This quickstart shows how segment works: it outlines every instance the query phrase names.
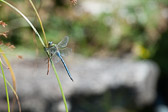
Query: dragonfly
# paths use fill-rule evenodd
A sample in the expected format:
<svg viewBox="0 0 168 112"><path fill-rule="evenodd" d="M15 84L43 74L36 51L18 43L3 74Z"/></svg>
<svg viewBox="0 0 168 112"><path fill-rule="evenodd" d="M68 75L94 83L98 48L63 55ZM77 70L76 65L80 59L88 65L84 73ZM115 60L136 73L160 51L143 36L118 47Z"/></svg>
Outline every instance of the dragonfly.
<svg viewBox="0 0 168 112"><path fill-rule="evenodd" d="M46 49L49 53L51 57L51 59L53 59L56 63L60 61L61 59L61 63L62 62L67 73L70 79L73 81L73 79L64 60L63 57L66 56L72 51L71 48L66 47L69 41L69 37L67 36L65 36L65 38L57 44L54 44L52 41L48 42L48 47ZM49 71L49 59L48 61L48 70L47 75Z"/></svg>

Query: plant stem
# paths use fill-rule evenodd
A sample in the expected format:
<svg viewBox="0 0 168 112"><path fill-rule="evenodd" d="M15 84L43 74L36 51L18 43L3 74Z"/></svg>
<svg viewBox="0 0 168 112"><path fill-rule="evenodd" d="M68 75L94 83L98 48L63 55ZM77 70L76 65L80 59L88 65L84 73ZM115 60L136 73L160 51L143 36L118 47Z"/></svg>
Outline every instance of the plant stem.
<svg viewBox="0 0 168 112"><path fill-rule="evenodd" d="M64 95L64 94L60 80L58 74L57 74L55 66L52 60L50 60L51 64L53 69L58 82L60 89L63 99L66 111L67 112L68 112L68 109L65 96Z"/></svg>
<svg viewBox="0 0 168 112"><path fill-rule="evenodd" d="M40 35L36 29L26 16L20 11L15 7L9 3L3 0L0 0L1 1L6 4L12 8L22 16L28 23L32 28L39 38L39 39L42 44L44 48L45 46L45 45Z"/></svg>
<svg viewBox="0 0 168 112"><path fill-rule="evenodd" d="M68 109L65 96L63 91L61 83L58 75L56 71L56 69L52 60L51 57L47 51L46 52L49 58L52 65L52 67L53 69L58 82L59 87L62 95L65 107L66 111L67 112L68 112ZM31 4L38 18L39 22L41 26L41 28L43 32L44 37L46 44L47 48L48 47L48 43L46 37L43 25L40 17L32 1L33 0L29 0L29 1Z"/></svg>
<svg viewBox="0 0 168 112"><path fill-rule="evenodd" d="M0 0L2 2L6 4L12 8L20 14L28 23L32 28L39 38L39 39L42 44L45 49L46 47L40 35L36 29L26 16L20 11L12 5L9 3L3 0ZM59 86L63 99L66 111L67 112L68 112L68 109L66 101L62 87L61 83L59 79L59 77L56 71L56 69L54 65L52 59L51 61L51 57L47 51L46 52L47 54L50 59L50 61L52 65L52 67L56 76ZM42 30L44 30L43 26L42 25L41 19L39 19ZM44 33L44 37L46 40L45 41L47 42L46 35L45 37L45 32L42 33ZM38 15L38 12L35 13ZM38 18L40 18L39 15Z"/></svg>
<svg viewBox="0 0 168 112"><path fill-rule="evenodd" d="M12 78L13 86L13 87L16 92L16 80L15 75L13 71L12 67L7 57L6 56L6 55L0 47L0 49L1 55L6 63L8 68L9 68L10 73ZM16 99L14 96L13 101L11 108L12 112L13 112L14 106ZM21 109L21 108L19 105L19 110L22 110ZM18 111L20 112L22 111ZM3 53L2 54L2 52L3 52ZM2 64L3 64L3 63L2 62ZM7 83L8 83L8 82L7 81ZM16 96L16 95L15 94L15 96ZM18 100L18 102L19 102L19 101Z"/></svg>
<svg viewBox="0 0 168 112"><path fill-rule="evenodd" d="M6 82L13 92L16 97L16 98L18 102L19 108L19 112L21 112L21 106L18 95L17 94L15 90L6 78L5 77ZM0 74L0 75L3 79L3 76L4 75Z"/></svg>
<svg viewBox="0 0 168 112"><path fill-rule="evenodd" d="M8 91L6 83L6 79L4 73L3 66L2 68L2 63L0 61L0 65L3 77L4 81L5 88L6 92L6 95L8 107L8 112L10 112L10 107L9 98Z"/></svg>
<svg viewBox="0 0 168 112"><path fill-rule="evenodd" d="M31 4L37 16L42 30L44 37L45 42L47 47L48 47L48 43L46 37L46 36L42 22L40 17L32 1L33 0L29 0L29 1Z"/></svg>

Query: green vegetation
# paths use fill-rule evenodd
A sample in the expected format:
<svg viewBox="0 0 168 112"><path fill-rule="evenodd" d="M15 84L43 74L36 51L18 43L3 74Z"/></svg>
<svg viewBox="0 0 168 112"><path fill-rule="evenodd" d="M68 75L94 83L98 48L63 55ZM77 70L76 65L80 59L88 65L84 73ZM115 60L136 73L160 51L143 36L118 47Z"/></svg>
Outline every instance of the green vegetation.
<svg viewBox="0 0 168 112"><path fill-rule="evenodd" d="M8 108L8 112L10 112L10 105L8 92L6 81L4 72L3 67L1 62L0 61L0 66L1 68L4 81L5 88L7 101Z"/></svg>
<svg viewBox="0 0 168 112"><path fill-rule="evenodd" d="M43 29L42 24L38 24L36 16L32 8L32 11L28 2L19 0L14 0L16 7L21 5L25 7L19 7L19 11L20 10L26 14L26 18L30 17L31 22L28 21L29 25L21 24L17 24L11 21L15 20L20 20L20 16L19 16L11 9L5 5L1 5L0 8L1 13L0 14L0 18L8 24L8 38L1 38L4 43L9 43L13 44L18 48L25 48L30 49L33 51L35 47L32 37L33 37L32 29L30 28L32 22L35 26L33 29L38 36L37 42L38 46L44 55L43 48L45 45L40 35L46 35L47 39L56 43L60 41L63 37L67 35L71 38L70 41L70 46L73 48L74 52L82 54L86 56L100 56L104 55L109 56L124 56L130 54L135 57L139 59L151 59L158 63L161 69L162 73L167 74L168 72L168 63L167 59L168 43L168 29L167 25L168 19L167 13L168 5L168 0L137 0L133 2L130 0L128 0L126 5L118 5L118 7L110 11L102 13L98 15L93 15L89 13L85 12L81 13L81 12L70 7L66 1L59 0L49 1L45 1L37 2L37 6L44 25L45 32L40 30ZM61 91L65 105L66 110L68 110L64 94L57 74L54 66L52 62L51 62L57 78ZM109 95L108 93L107 96L103 97L102 100L108 101ZM104 104L108 110L109 109L108 105ZM4 69L1 67L2 71ZM106 103L110 103L110 101ZM5 82L5 75L4 80ZM9 108L9 102L8 105Z"/></svg>
<svg viewBox="0 0 168 112"><path fill-rule="evenodd" d="M88 13L84 13L79 16L77 11L71 8L66 5L67 3L60 2L57 0L55 3L56 7L52 5L50 10L46 10L43 5L38 10L44 12L40 15L45 17L43 20L46 32L46 35L49 40L56 42L60 41L63 36L68 35L71 39L70 45L73 47L75 52L83 54L86 56L91 56L96 54L100 54L100 56L102 52L109 52L108 55L123 55L129 53L133 54L137 57L144 59L152 57L155 54L158 40L161 38L161 34L164 29L166 29L164 25L163 25L166 20L164 17L163 13L166 7L167 1L164 0L160 1L149 0L147 1L145 0L133 2L129 1L128 5L124 5L114 9L114 11L108 11L96 16L94 16ZM34 48L32 39L29 37L33 35L28 31L28 28L19 28L14 31L10 31L10 35L7 41L9 41L18 46L25 46L33 50ZM1 14L0 13L0 17L5 21L9 21L15 18L19 18L13 13L9 13L5 15ZM31 11L29 11L29 7L24 7L24 10L28 16L35 18ZM5 6L1 6L0 10L4 11ZM37 25L37 29L40 30L40 25ZM45 5L45 0L41 3ZM20 3L24 5L26 3L22 2ZM36 20L33 22L37 24ZM6 11L10 12L11 10Z"/></svg>
<svg viewBox="0 0 168 112"><path fill-rule="evenodd" d="M41 19L34 5L31 0L29 0L38 18L40 25L41 28L43 32L45 43L46 41L46 46L43 41L43 40L38 32L34 26L26 16L18 9L6 1L4 0L0 0L0 2L2 2L7 5L22 16L25 20L30 26L38 37L39 41L40 41L44 49L48 47L48 45L44 30ZM45 51L51 64L52 64L53 69L58 82L59 87L62 95L65 106L65 108L66 112L68 112L68 109L66 101L62 87L59 77L56 71L56 69L50 55L49 51L45 50L47 51ZM8 108L8 112L10 112L10 107L9 98L8 91L6 83L6 80L2 64L2 60L0 63L2 74L3 74L4 82L6 93ZM7 24L1 21L1 24L4 28L6 25ZM6 34L4 32L1 34L2 36L6 37ZM9 62L6 61L7 65L8 63L9 69L11 69L11 65L10 67ZM17 103L19 104L19 109L21 112L20 103ZM16 88L15 84L14 82L14 87ZM14 92L14 93L16 96L18 95ZM19 102L18 98L16 97L18 102ZM13 75L12 72L11 74ZM3 35L5 34L5 36ZM14 79L13 81L15 81ZM49 65L49 62L48 63Z"/></svg>

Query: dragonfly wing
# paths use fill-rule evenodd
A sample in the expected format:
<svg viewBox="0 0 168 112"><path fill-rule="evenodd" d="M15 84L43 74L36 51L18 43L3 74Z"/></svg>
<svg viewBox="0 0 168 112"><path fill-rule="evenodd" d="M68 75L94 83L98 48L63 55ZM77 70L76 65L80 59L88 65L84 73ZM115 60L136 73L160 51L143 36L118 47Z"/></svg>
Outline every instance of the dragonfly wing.
<svg viewBox="0 0 168 112"><path fill-rule="evenodd" d="M45 49L48 50L51 56L56 55L56 52L57 50L55 46Z"/></svg>
<svg viewBox="0 0 168 112"><path fill-rule="evenodd" d="M66 48L58 50L60 51L61 56L68 56L72 51L72 49L70 48Z"/></svg>
<svg viewBox="0 0 168 112"><path fill-rule="evenodd" d="M68 35L67 37L66 35L65 38L61 41L58 43L58 48L63 48L67 46L69 39Z"/></svg>
<svg viewBox="0 0 168 112"><path fill-rule="evenodd" d="M56 55L55 54L52 58L55 63L58 63L60 60L60 58Z"/></svg>

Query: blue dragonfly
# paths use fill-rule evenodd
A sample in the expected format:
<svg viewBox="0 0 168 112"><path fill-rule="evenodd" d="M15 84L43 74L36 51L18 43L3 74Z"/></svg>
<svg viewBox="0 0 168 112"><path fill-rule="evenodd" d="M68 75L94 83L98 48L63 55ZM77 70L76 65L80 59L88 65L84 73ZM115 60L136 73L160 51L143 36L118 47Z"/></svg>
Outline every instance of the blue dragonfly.
<svg viewBox="0 0 168 112"><path fill-rule="evenodd" d="M49 52L49 53L51 57L56 63L60 61L60 59L63 64L65 68L70 79L73 81L73 79L67 67L63 58L63 57L68 55L71 51L71 49L66 47L68 43L69 39L69 38L67 35L64 39L57 44L55 44L52 42L48 42L48 48L45 49ZM49 67L48 68L49 70Z"/></svg>

